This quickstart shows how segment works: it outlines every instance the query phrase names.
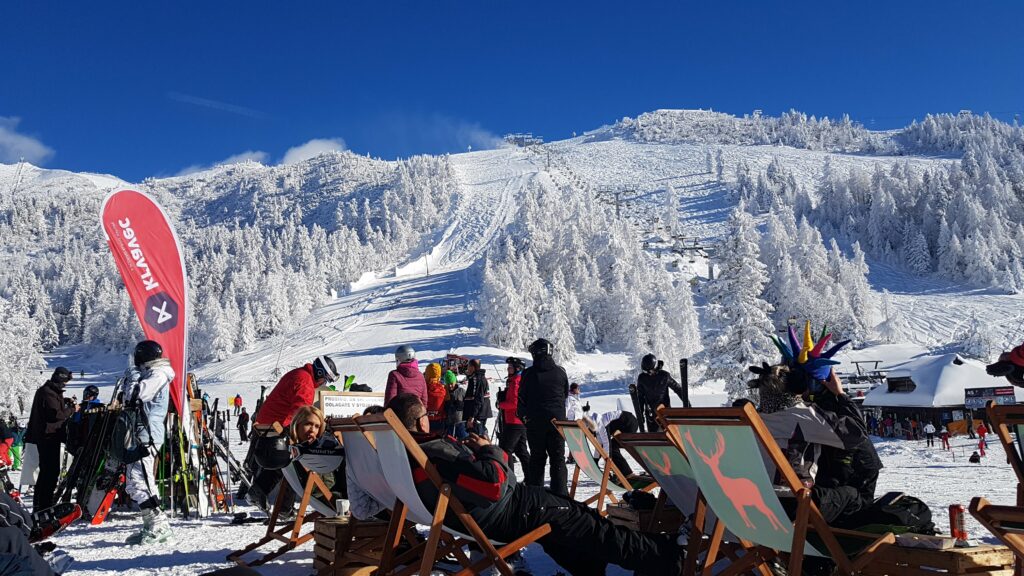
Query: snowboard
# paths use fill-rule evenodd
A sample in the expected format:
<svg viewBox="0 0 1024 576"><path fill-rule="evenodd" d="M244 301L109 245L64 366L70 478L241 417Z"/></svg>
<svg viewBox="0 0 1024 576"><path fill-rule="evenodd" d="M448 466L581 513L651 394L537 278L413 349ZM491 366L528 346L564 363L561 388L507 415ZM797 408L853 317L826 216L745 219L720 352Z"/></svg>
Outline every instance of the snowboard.
<svg viewBox="0 0 1024 576"><path fill-rule="evenodd" d="M125 485L125 474L119 465L118 469L113 470L107 469L104 474L97 482L90 501L90 509L93 513L89 524L96 525L102 524L109 512L119 491L123 489Z"/></svg>

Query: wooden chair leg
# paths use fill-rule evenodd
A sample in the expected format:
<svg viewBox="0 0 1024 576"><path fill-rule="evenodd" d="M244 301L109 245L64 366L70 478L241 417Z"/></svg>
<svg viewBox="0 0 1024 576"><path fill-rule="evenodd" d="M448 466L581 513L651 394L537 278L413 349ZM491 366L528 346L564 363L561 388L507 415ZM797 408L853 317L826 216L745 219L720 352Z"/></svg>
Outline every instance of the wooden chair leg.
<svg viewBox="0 0 1024 576"><path fill-rule="evenodd" d="M604 502L608 492L608 484L610 473L610 467L606 465L603 472L597 500L597 510L598 514L604 515Z"/></svg>
<svg viewBox="0 0 1024 576"><path fill-rule="evenodd" d="M686 551L687 555L684 568L684 576L695 576L698 560L702 546L705 526L707 519L707 511L706 504L702 496L698 496L695 512L692 518L692 525L690 529L689 540ZM666 494L664 490L660 494L662 495Z"/></svg>
<svg viewBox="0 0 1024 576"><path fill-rule="evenodd" d="M797 504L796 516L794 527L789 564L789 574L801 574L808 521L810 497L810 493L807 489L803 489L796 494Z"/></svg>
<svg viewBox="0 0 1024 576"><path fill-rule="evenodd" d="M580 470L579 465L574 463L574 472L569 494L569 499L574 500L575 498L575 494L579 479L580 474Z"/></svg>
<svg viewBox="0 0 1024 576"><path fill-rule="evenodd" d="M446 483L441 489L430 529L427 545L420 566L420 572L421 576L430 576L436 558L438 542L443 531L443 520L448 507L449 499L451 491L450 487Z"/></svg>
<svg viewBox="0 0 1024 576"><path fill-rule="evenodd" d="M404 505L400 500L396 500L396 504L392 512L381 560L379 573L383 575L389 574L393 569L393 562L395 551L401 540L405 525L405 521L407 510Z"/></svg>
<svg viewBox="0 0 1024 576"><path fill-rule="evenodd" d="M711 538L702 573L705 576L712 576L712 567L717 560L718 553L721 547L725 528L724 523L719 520L716 520L714 529L712 533Z"/></svg>

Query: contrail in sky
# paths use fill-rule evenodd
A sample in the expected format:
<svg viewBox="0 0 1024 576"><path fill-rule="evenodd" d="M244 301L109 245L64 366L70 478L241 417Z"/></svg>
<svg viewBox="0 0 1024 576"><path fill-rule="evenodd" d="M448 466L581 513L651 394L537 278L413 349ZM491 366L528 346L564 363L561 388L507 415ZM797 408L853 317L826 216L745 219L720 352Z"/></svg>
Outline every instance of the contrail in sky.
<svg viewBox="0 0 1024 576"><path fill-rule="evenodd" d="M269 118L267 114L261 111L228 103L218 101L175 92L168 92L167 97L176 101L189 104L213 109L256 119L264 119Z"/></svg>

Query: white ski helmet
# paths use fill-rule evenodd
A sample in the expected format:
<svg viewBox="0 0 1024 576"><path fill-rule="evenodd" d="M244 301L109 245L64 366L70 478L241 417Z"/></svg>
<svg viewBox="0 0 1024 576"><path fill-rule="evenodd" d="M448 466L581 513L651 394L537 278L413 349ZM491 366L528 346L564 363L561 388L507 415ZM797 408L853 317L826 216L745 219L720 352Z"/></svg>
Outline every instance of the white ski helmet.
<svg viewBox="0 0 1024 576"><path fill-rule="evenodd" d="M314 378L323 378L330 382L336 382L340 376L340 375L333 360L329 356L325 355L319 357L314 360L313 365Z"/></svg>
<svg viewBox="0 0 1024 576"><path fill-rule="evenodd" d="M396 349L395 354L395 358L398 363L403 363L415 360L415 350L410 346L406 345L402 345Z"/></svg>

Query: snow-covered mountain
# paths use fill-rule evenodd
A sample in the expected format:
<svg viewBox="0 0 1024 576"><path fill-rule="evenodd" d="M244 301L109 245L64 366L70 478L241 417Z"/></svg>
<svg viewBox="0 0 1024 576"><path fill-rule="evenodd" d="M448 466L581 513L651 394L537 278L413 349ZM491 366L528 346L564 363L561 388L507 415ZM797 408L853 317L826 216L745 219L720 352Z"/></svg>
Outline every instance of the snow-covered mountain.
<svg viewBox="0 0 1024 576"><path fill-rule="evenodd" d="M235 164L185 176L127 184L113 177L40 169L24 164L0 166L1 326L34 326L36 348L90 343L62 361L88 363L102 382L105 363L92 358L102 350L124 351L138 332L97 227L98 204L108 191L127 185L156 195L178 220L193 283L193 363L202 378L226 392L253 396L256 383L323 352L341 357L343 370L372 385L382 385L395 345L410 342L426 361L452 351L481 355L500 372L500 361L534 337L555 333L574 377L591 384L591 394L618 388L624 369L647 349L669 359L711 348L721 329L706 318L709 263L728 268L730 255L716 250L731 235L730 215L741 206L759 226L766 278L762 296L777 309L769 320L781 326L796 308L817 321L839 322L864 345L884 339L945 346L981 329L990 348L1020 337L1020 255L1024 248L1021 212L1023 139L1021 129L978 116L936 116L897 132L870 132L848 121L821 121L795 113L778 118L738 118L706 111L655 111L566 140L537 146L387 162L336 152L293 165ZM838 285L842 266L866 272L870 295L846 285L819 311L812 306L822 284ZM786 259L795 265L787 274L805 288L780 287Z"/></svg>

